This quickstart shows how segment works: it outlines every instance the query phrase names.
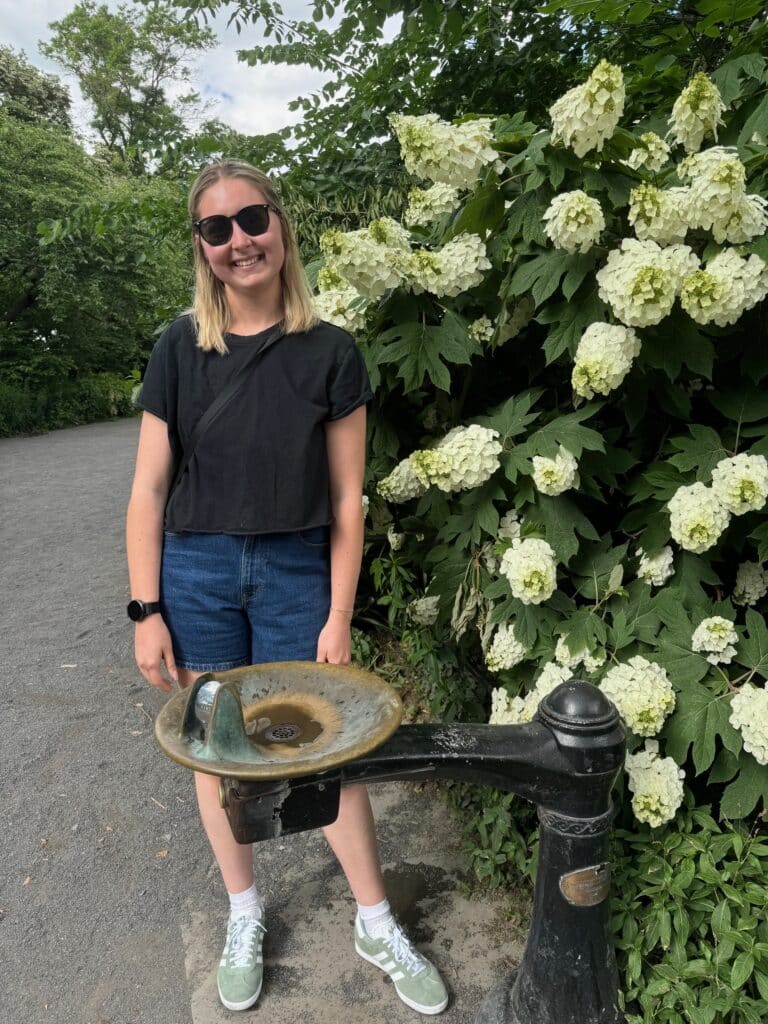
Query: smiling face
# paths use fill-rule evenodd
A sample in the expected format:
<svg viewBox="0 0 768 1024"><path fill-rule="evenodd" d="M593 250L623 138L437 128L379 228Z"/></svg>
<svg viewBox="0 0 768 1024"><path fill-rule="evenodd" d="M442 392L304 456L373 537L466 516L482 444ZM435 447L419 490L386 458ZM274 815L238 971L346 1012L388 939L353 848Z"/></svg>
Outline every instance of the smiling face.
<svg viewBox="0 0 768 1024"><path fill-rule="evenodd" d="M251 295L255 292L261 293L266 301L278 302L281 295L281 272L285 257L281 227L278 215L271 210L267 232L253 237L244 232L236 222L232 221L232 235L229 241L219 246L212 246L196 234L195 239L213 273L224 285L227 290ZM201 194L196 213L196 220L220 214L232 216L248 205L266 203L266 198L258 187L246 179L225 177L218 180Z"/></svg>

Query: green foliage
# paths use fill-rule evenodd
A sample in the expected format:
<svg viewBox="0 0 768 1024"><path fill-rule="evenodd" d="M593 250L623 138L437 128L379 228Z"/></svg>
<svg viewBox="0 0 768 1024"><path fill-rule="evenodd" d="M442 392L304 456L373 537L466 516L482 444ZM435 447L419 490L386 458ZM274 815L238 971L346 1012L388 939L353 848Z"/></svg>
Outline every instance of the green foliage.
<svg viewBox="0 0 768 1024"><path fill-rule="evenodd" d="M161 0L139 7L121 4L113 11L90 0L81 0L64 18L51 24L54 34L50 41L41 45L41 50L77 77L83 94L93 107L92 126L109 155L128 170L140 172L146 170L148 150L165 145L183 134L185 117L195 111L200 97L193 91L169 101L166 91L170 85L189 82L191 73L187 62L194 53L213 45L215 37L211 30L198 27L188 19L178 16L171 5Z"/></svg>
<svg viewBox="0 0 768 1024"><path fill-rule="evenodd" d="M768 925L765 918L765 879L768 838L758 825L751 831L739 824L717 825L705 808L689 809L661 833L640 834L617 830L614 837L615 865L613 883L612 926L616 942L628 1024L745 1024L759 1024L768 1014Z"/></svg>
<svg viewBox="0 0 768 1024"><path fill-rule="evenodd" d="M37 395L45 407L57 385L83 375L110 372L125 376L147 356L156 328L186 305L190 275L187 231L180 190L162 180L136 181L115 177L59 129L43 122L25 122L0 110L0 210L6 229L0 242L0 311L0 381ZM57 420L46 414L44 422Z"/></svg>
<svg viewBox="0 0 768 1024"><path fill-rule="evenodd" d="M101 373L80 375L77 379L48 384L46 389L33 389L27 386L10 384L0 381L0 437L40 432L128 415L134 411L132 403L133 381L114 374Z"/></svg>
<svg viewBox="0 0 768 1024"><path fill-rule="evenodd" d="M379 0L361 5L312 0L309 18L288 18L279 4L265 0L231 3L220 0L174 0L179 7L196 14L200 22L227 9L237 30L248 23L258 26L264 44L239 52L240 59L252 66L267 63L310 66L327 74L327 81L315 94L301 97L292 105L306 115L294 131L302 176L324 195L336 193L340 179L347 188L386 183L401 170L395 147L381 138L388 136L387 115L393 112L419 113L429 109L449 118L474 112L524 109L541 118L549 104L579 76L586 44L599 39L600 27L572 23L564 33L560 17L540 15L537 0L522 0L513 5L442 0Z"/></svg>
<svg viewBox="0 0 768 1024"><path fill-rule="evenodd" d="M70 109L70 99L68 91L55 76L44 73L29 63L23 53L15 53L11 47L0 46L0 103L5 112L23 121L47 121L67 131L71 128Z"/></svg>

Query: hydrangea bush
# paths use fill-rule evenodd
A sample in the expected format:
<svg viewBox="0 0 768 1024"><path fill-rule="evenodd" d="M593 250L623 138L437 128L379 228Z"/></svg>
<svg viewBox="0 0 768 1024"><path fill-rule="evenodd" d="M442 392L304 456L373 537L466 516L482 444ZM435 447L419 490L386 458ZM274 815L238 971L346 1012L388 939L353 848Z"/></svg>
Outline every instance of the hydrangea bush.
<svg viewBox="0 0 768 1024"><path fill-rule="evenodd" d="M625 115L628 92L621 69L604 61L550 108L551 124L537 127L520 114L445 122L433 114L391 117L405 165L416 180L401 223L385 217L358 231L323 235L319 301L323 314L358 334L378 398L371 422L370 545L387 553L397 585L408 593L398 612L377 559L378 597L395 625L416 629L439 667L442 652L452 650L451 714L500 722L530 721L541 698L565 678L591 679L615 703L629 732L626 797L637 819L655 829L673 819L688 787L703 802L717 801L722 817L747 817L768 799L768 632L762 614L768 589L768 360L765 299L768 292L768 101L768 62L756 55L727 63L710 77L697 73L667 108ZM449 683L436 672L434 704L445 711Z"/></svg>

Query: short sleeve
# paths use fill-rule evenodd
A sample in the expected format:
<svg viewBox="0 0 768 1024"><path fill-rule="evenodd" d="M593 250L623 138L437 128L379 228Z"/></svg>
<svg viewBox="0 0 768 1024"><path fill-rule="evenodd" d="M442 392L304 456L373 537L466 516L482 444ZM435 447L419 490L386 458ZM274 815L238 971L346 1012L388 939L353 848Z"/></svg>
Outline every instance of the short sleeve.
<svg viewBox="0 0 768 1024"><path fill-rule="evenodd" d="M329 389L329 413L327 419L332 420L343 418L373 398L366 367L361 353L352 341L349 348L337 368Z"/></svg>
<svg viewBox="0 0 768 1024"><path fill-rule="evenodd" d="M168 418L167 395L167 349L168 333L166 330L155 344L145 371L143 382L134 404L139 408L149 412L167 422Z"/></svg>

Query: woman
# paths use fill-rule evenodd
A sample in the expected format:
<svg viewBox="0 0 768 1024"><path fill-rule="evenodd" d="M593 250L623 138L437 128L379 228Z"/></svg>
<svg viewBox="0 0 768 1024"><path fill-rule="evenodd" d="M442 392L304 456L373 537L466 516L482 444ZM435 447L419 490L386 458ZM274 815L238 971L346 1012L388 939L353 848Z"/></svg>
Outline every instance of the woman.
<svg viewBox="0 0 768 1024"><path fill-rule="evenodd" d="M147 680L164 692L172 689L161 668L184 688L205 671L221 671L241 665L282 660L316 660L346 665L352 656L350 626L363 545L361 498L364 467L365 405L371 395L364 364L350 335L316 319L293 232L269 179L248 164L224 160L205 167L190 190L196 293L192 310L169 326L153 349L139 401L143 414L134 481L127 517L127 545L137 664ZM355 947L360 955L391 975L400 999L422 1013L439 1013L447 1004L447 992L435 968L414 950L393 918L384 891L369 799L363 785L343 789L338 820L324 831L356 898ZM228 1009L244 1009L256 1003L262 984L263 907L254 882L252 847L236 843L218 799L218 778L197 773L195 779L200 814L231 901L227 937L218 972L218 994Z"/></svg>

